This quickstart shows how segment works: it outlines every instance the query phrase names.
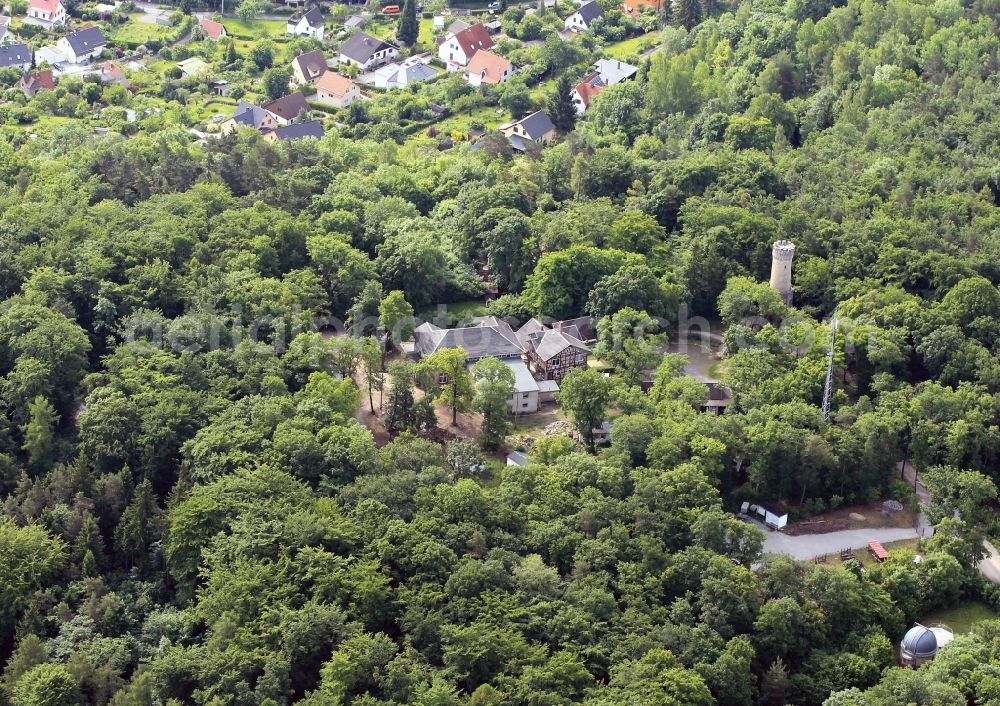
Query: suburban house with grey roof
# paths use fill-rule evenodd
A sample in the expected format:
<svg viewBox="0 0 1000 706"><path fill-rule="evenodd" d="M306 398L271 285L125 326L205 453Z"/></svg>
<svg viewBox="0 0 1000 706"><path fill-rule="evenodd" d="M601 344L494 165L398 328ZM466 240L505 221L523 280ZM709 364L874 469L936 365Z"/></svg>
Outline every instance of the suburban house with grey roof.
<svg viewBox="0 0 1000 706"><path fill-rule="evenodd" d="M31 68L32 61L32 53L30 48L21 42L4 46L0 46L0 68L17 68L24 72Z"/></svg>
<svg viewBox="0 0 1000 706"><path fill-rule="evenodd" d="M594 21L603 16L603 12L601 7L597 0L592 0L582 5L574 12L565 18L564 22L564 26L566 30L574 32L581 32L590 29Z"/></svg>
<svg viewBox="0 0 1000 706"><path fill-rule="evenodd" d="M328 70L326 59L322 51L317 49L312 51L300 53L291 63L292 68L291 85L296 86L304 86L315 82Z"/></svg>
<svg viewBox="0 0 1000 706"><path fill-rule="evenodd" d="M303 93L299 91L296 91L264 104L262 108L271 115L279 126L296 122L301 113L309 113L309 105Z"/></svg>
<svg viewBox="0 0 1000 706"><path fill-rule="evenodd" d="M522 152L526 151L532 143L537 144L546 144L555 138L556 128L545 112L541 111L536 111L518 121L501 125L497 128L508 140L514 150Z"/></svg>
<svg viewBox="0 0 1000 706"><path fill-rule="evenodd" d="M388 62L395 58L398 54L398 47L391 43L374 37L364 32L357 32L344 42L340 49L339 61L343 64L353 64L364 70L368 70L372 68Z"/></svg>
<svg viewBox="0 0 1000 706"><path fill-rule="evenodd" d="M95 26L88 26L69 33L57 42L57 46L71 63L82 63L98 57L107 45L107 41L100 29Z"/></svg>
<svg viewBox="0 0 1000 706"><path fill-rule="evenodd" d="M636 75L638 71L638 67L629 64L618 60L601 58L594 65L594 70L598 73L602 83L607 86L614 85L623 81L633 79Z"/></svg>
<svg viewBox="0 0 1000 706"><path fill-rule="evenodd" d="M295 36L308 36L320 41L324 40L325 28L325 23L321 12L318 7L314 7L306 12L289 18L286 24L286 33Z"/></svg>
<svg viewBox="0 0 1000 706"><path fill-rule="evenodd" d="M249 127L263 131L275 128L278 124L274 117L264 109L244 100L239 103L233 116L221 124L220 129L221 134L227 134L241 127Z"/></svg>

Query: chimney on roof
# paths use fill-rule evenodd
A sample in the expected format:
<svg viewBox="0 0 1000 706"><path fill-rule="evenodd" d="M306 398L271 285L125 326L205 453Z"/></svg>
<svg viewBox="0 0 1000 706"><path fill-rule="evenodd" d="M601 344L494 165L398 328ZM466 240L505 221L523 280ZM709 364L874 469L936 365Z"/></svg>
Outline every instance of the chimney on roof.
<svg viewBox="0 0 1000 706"><path fill-rule="evenodd" d="M618 69L621 69L621 63L620 59L617 63L618 67Z"/></svg>

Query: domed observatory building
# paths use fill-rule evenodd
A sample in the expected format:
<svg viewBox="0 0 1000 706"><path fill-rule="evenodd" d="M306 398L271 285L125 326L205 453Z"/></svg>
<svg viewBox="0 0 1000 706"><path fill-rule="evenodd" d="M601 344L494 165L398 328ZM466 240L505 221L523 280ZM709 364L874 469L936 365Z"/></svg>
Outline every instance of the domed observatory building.
<svg viewBox="0 0 1000 706"><path fill-rule="evenodd" d="M924 663L933 659L941 648L950 643L954 638L952 631L944 625L938 625L927 627L916 623L905 635L900 644L900 660L903 666L917 667Z"/></svg>

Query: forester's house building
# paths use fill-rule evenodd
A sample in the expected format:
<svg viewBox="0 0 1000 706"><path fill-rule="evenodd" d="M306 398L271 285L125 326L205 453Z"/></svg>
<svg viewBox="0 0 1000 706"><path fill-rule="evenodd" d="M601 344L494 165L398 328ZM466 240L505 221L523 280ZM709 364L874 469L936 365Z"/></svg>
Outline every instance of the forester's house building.
<svg viewBox="0 0 1000 706"><path fill-rule="evenodd" d="M463 348L470 365L483 358L495 357L512 369L515 381L515 390L508 403L513 414L528 414L537 412L541 404L552 401L562 379L573 368L586 366L590 348L580 338L586 335L581 329L592 332L593 322L589 317L554 324L554 328L549 328L533 317L515 332L504 320L490 316L475 318L470 326L444 330L427 321L414 329L414 343L404 346L404 351L416 360L446 348Z"/></svg>

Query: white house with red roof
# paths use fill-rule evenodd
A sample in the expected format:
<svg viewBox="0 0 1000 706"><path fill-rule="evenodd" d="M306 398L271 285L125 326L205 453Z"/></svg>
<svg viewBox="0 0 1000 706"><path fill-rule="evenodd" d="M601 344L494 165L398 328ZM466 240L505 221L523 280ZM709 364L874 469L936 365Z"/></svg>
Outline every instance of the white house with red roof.
<svg viewBox="0 0 1000 706"><path fill-rule="evenodd" d="M595 71L584 77L582 81L575 86L571 95L578 116L582 116L590 107L592 99L602 90L606 87L604 82L601 77L600 73Z"/></svg>
<svg viewBox="0 0 1000 706"><path fill-rule="evenodd" d="M494 41L482 23L478 23L459 31L448 35L438 48L438 56L445 64L448 70L454 72L464 69L479 50L491 50L494 45Z"/></svg>
<svg viewBox="0 0 1000 706"><path fill-rule="evenodd" d="M26 14L26 21L31 24L37 24L42 26L49 27L65 24L67 17L66 9L60 0L30 0Z"/></svg>
<svg viewBox="0 0 1000 706"><path fill-rule="evenodd" d="M199 19L199 26L207 38L213 41L217 41L227 35L226 29L222 23L204 17Z"/></svg>
<svg viewBox="0 0 1000 706"><path fill-rule="evenodd" d="M483 84L496 85L507 81L513 74L513 64L506 58L485 50L481 50L476 52L468 64L465 71L465 80L471 85L477 87Z"/></svg>
<svg viewBox="0 0 1000 706"><path fill-rule="evenodd" d="M316 84L316 101L321 103L339 108L347 108L355 101L362 98L360 88L349 78L332 71L327 71L321 75Z"/></svg>

